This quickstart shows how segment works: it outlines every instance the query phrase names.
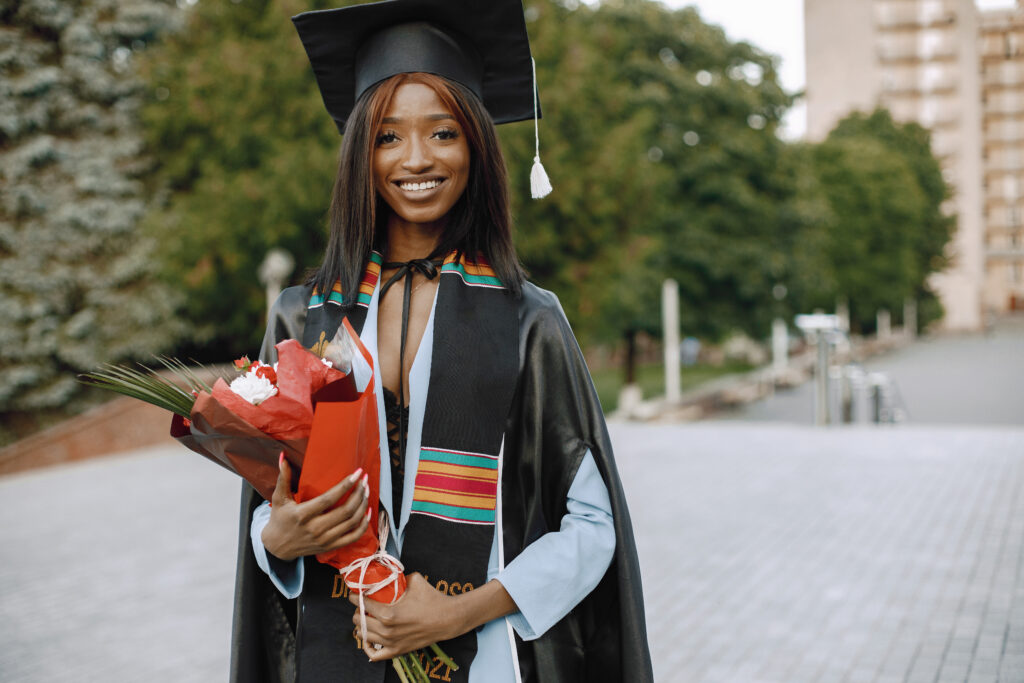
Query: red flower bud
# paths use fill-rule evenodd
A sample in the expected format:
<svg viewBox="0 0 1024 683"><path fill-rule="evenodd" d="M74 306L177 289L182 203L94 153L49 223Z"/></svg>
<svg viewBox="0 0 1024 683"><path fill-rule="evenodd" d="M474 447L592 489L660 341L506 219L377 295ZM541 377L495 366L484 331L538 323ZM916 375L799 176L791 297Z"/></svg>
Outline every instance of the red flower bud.
<svg viewBox="0 0 1024 683"><path fill-rule="evenodd" d="M257 376L264 377L276 386L277 382L277 376L275 371L272 366L266 365L259 365L256 370Z"/></svg>
<svg viewBox="0 0 1024 683"><path fill-rule="evenodd" d="M234 366L239 370L246 371L251 364L251 362L246 355L240 358L233 361Z"/></svg>

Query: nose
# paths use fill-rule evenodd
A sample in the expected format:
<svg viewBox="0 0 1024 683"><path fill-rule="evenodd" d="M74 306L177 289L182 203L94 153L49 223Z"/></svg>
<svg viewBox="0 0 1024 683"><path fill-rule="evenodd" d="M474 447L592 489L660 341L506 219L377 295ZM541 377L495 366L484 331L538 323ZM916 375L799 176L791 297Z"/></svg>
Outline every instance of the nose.
<svg viewBox="0 0 1024 683"><path fill-rule="evenodd" d="M412 136L412 138L408 141L402 161L402 168L412 173L421 173L429 169L433 163L432 156L428 144L417 136Z"/></svg>

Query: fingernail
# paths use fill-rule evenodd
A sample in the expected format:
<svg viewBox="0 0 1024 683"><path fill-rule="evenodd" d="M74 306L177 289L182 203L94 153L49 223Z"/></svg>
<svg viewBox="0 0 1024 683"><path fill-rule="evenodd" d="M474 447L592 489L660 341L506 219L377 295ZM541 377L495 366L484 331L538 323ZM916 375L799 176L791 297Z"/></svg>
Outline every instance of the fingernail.
<svg viewBox="0 0 1024 683"><path fill-rule="evenodd" d="M368 491L368 473L367 473L363 475L362 482L365 488L366 486Z"/></svg>
<svg viewBox="0 0 1024 683"><path fill-rule="evenodd" d="M370 508L368 507L366 516L368 521L369 520L372 518L372 508Z"/></svg>
<svg viewBox="0 0 1024 683"><path fill-rule="evenodd" d="M285 458L283 451L279 453L279 467L282 467L284 462Z"/></svg>
<svg viewBox="0 0 1024 683"><path fill-rule="evenodd" d="M359 467L351 476L354 480L359 478L360 474L364 473L363 472L363 468Z"/></svg>

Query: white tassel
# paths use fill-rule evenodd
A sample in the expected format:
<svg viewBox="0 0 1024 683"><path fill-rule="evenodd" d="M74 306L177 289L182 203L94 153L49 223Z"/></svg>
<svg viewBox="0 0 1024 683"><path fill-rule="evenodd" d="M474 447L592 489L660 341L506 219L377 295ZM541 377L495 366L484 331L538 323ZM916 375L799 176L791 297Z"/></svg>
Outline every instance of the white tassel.
<svg viewBox="0 0 1024 683"><path fill-rule="evenodd" d="M548 176L542 164L539 156L535 156L530 175L531 194L533 199L539 199L548 195L553 190Z"/></svg>
<svg viewBox="0 0 1024 683"><path fill-rule="evenodd" d="M534 107L535 141L535 153L534 162L530 174L531 194L533 199L540 199L550 194L553 189L548 176L540 160L539 147L539 137L537 92L535 62L531 57L533 77Z"/></svg>

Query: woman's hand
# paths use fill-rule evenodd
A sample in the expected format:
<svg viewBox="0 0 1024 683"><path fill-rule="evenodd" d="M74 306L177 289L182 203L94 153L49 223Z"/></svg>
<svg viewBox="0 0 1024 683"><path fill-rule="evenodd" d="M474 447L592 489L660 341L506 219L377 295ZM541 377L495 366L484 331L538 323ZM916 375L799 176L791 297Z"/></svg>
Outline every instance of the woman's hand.
<svg viewBox="0 0 1024 683"><path fill-rule="evenodd" d="M366 634L362 634L363 648L372 661L386 660L463 634L487 622L517 611L517 606L499 581L493 580L479 588L456 596L449 596L436 590L418 572L407 576L406 592L391 606L368 598L364 600L367 622ZM353 619L356 629L360 629L359 596L352 591L348 599L357 606Z"/></svg>
<svg viewBox="0 0 1024 683"><path fill-rule="evenodd" d="M321 495L301 503L295 502L291 489L291 468L282 453L279 463L279 475L272 497L270 518L261 535L266 550L282 560L290 561L298 557L316 554L340 548L360 538L367 528L370 512L368 507L367 482L361 468ZM331 508L358 484L356 488L342 506Z"/></svg>

